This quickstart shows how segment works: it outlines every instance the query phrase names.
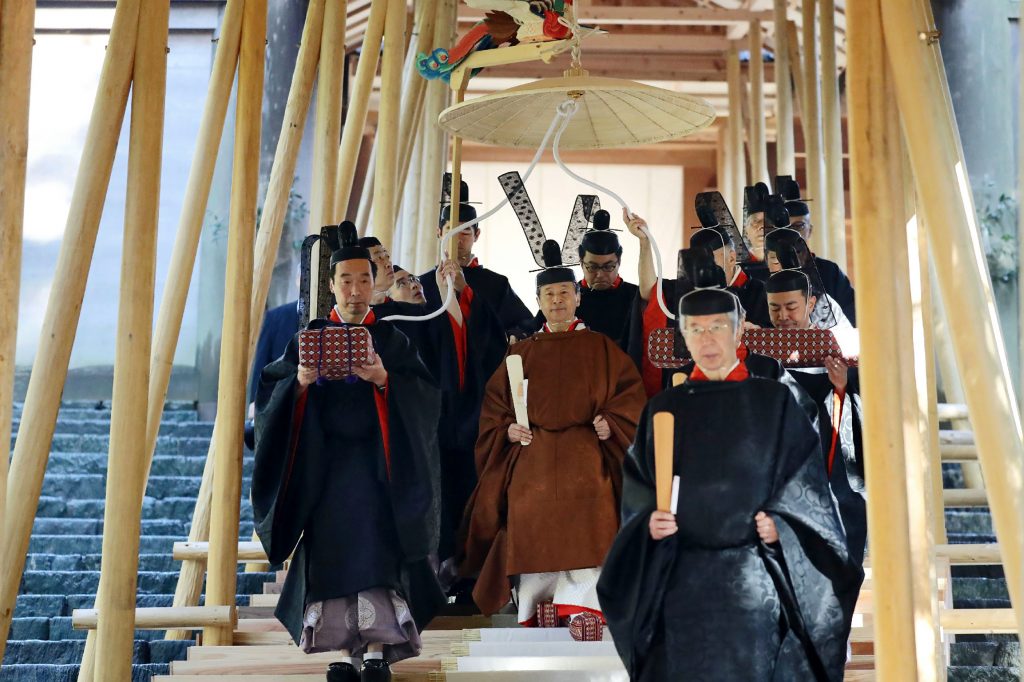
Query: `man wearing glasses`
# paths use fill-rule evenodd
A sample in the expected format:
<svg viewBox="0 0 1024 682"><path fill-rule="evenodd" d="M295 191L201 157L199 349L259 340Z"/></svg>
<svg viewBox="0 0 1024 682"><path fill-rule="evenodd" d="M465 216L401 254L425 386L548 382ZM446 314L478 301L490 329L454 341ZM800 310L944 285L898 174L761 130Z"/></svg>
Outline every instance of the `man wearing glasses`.
<svg viewBox="0 0 1024 682"><path fill-rule="evenodd" d="M608 229L609 215L604 210L595 213L593 221L594 228L586 232L578 250L584 277L580 282L580 303L576 313L589 329L607 335L621 348L625 350L628 336L631 307L639 289L637 285L624 281L619 272L623 250L616 234ZM546 321L542 312L538 312L536 320L541 329Z"/></svg>
<svg viewBox="0 0 1024 682"><path fill-rule="evenodd" d="M814 259L826 293L834 299L840 306L852 325L856 326L854 290L847 276L839 265L829 260L813 255ZM807 202L797 200L791 200L786 202L785 206L790 216L789 227L798 232L809 245L813 227Z"/></svg>
<svg viewBox="0 0 1024 682"><path fill-rule="evenodd" d="M410 273L399 266L394 265L394 275L395 281L389 292L389 296L392 300L404 303L417 304L424 304L426 301L423 291L423 286L419 277Z"/></svg>

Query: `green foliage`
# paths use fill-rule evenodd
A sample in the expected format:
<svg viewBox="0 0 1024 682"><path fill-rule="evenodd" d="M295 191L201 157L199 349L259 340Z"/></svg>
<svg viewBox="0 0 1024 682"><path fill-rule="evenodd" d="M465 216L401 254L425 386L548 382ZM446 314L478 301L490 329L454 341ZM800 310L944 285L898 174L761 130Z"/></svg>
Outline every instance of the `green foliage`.
<svg viewBox="0 0 1024 682"><path fill-rule="evenodd" d="M982 242L988 265L990 276L995 283L1009 283L1018 276L1018 255L1019 247L1017 239L1018 203L1013 196L1001 192L997 194L994 188L995 183L989 179L984 183L984 189L976 193L978 198L976 210Z"/></svg>

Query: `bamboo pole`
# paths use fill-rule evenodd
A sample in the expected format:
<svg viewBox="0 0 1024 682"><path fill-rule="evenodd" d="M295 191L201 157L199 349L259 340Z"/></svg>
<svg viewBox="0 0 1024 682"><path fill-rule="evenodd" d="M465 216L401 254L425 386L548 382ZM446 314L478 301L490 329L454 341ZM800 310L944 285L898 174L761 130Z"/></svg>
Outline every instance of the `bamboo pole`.
<svg viewBox="0 0 1024 682"><path fill-rule="evenodd" d="M395 221L395 203L399 190L397 174L399 159L399 131L401 108L401 92L403 57L406 43L405 34L407 20L405 0L387 0L387 13L381 71L380 102L377 133L375 139L376 162L373 197L373 224L372 233L385 245L393 244Z"/></svg>
<svg viewBox="0 0 1024 682"><path fill-rule="evenodd" d="M729 180L731 202L730 207L735 215L742 219L742 211L743 191L746 184L746 165L743 151L742 88L738 50L734 45L728 50L726 61L729 102L729 114L727 122L727 143L726 153L730 160L729 164L732 174Z"/></svg>
<svg viewBox="0 0 1024 682"><path fill-rule="evenodd" d="M357 211L356 225L364 235L369 233L371 213L374 191L377 152L378 152L377 136L374 135L373 143L367 165L366 174L363 182L363 186Z"/></svg>
<svg viewBox="0 0 1024 682"><path fill-rule="evenodd" d="M146 452L151 464L157 441L175 353L206 211L213 176L237 66L244 0L228 0L223 16L207 95L185 193L185 197L159 311L150 368L151 374L147 423ZM187 561L182 564L174 602L175 606L191 606L197 604L205 577L205 565ZM204 467L204 476L194 513L189 540L207 540L209 531L209 502L203 503L205 489L209 501L209 485L212 480L212 468L207 476ZM167 639L192 639L191 631L168 631ZM207 453L208 467L213 455L213 441Z"/></svg>
<svg viewBox="0 0 1024 682"><path fill-rule="evenodd" d="M0 5L0 90L5 93L0 109L0 297L5 303L0 312L0 547L2 540L13 412L15 355L21 264L28 143L29 101L35 6L35 2L8 2Z"/></svg>
<svg viewBox="0 0 1024 682"><path fill-rule="evenodd" d="M315 51L319 58L319 71L313 153L313 170L310 205L309 233L318 233L321 227L334 221L335 193L337 189L338 158L341 129L342 88L345 64L345 33L347 0L326 0L326 10L320 0L309 5L304 33L309 26L314 4L318 5L319 29L315 26L313 31L320 35L319 49Z"/></svg>
<svg viewBox="0 0 1024 682"><path fill-rule="evenodd" d="M437 0L424 0L417 4L418 15L416 19L416 40L410 42L405 68L409 81L402 100L404 106L401 118L399 139L401 143L399 150L399 190L396 209L402 205L405 185L409 175L414 148L418 141L424 111L427 80L420 76L416 64L417 54L429 52L434 41L434 27L437 19L438 5Z"/></svg>
<svg viewBox="0 0 1024 682"><path fill-rule="evenodd" d="M835 0L820 0L821 56L821 101L823 136L824 185L827 195L827 212L820 212L820 220L826 231L829 257L836 262L845 270L849 267L846 244L846 222L842 128L841 120L842 114L839 98L838 72L836 64L835 13Z"/></svg>
<svg viewBox="0 0 1024 682"><path fill-rule="evenodd" d="M979 459L985 475L993 522L1003 550L1008 589L1017 619L1018 633L1024 636L1024 444L1019 413L984 257L978 237L973 203L938 46L928 40L926 31L934 27L928 7L915 3L886 3L881 11L897 97L905 128L921 206L931 243L943 245L932 253L943 299L959 324L951 337L958 366L971 369L963 373L965 395L975 435Z"/></svg>
<svg viewBox="0 0 1024 682"><path fill-rule="evenodd" d="M222 21L206 99L184 196L184 201L158 315L151 358L146 440L147 474L154 454L182 322L201 234L236 69L241 31L241 17L244 0L228 0Z"/></svg>
<svg viewBox="0 0 1024 682"><path fill-rule="evenodd" d="M227 263L218 396L218 413L222 418L220 428L215 430L215 453L210 541L211 551L207 569L207 606L229 606L235 603L242 460L242 426L245 419L246 387L253 259L252 242L254 236L259 170L261 114L267 20L267 0L247 0L243 14L242 37L239 59L238 89ZM233 637L232 627L212 626L204 630L203 645L230 645Z"/></svg>
<svg viewBox="0 0 1024 682"><path fill-rule="evenodd" d="M369 99L373 89L373 83L380 57L380 50L386 17L387 3L379 1L372 3L354 80L349 98L338 158L337 183L335 194L334 217L339 221L346 218L350 202L352 187L358 161L360 148L366 123Z"/></svg>
<svg viewBox="0 0 1024 682"><path fill-rule="evenodd" d="M104 517L101 569L96 604L100 614L95 640L95 667L100 680L131 679L143 492L148 471L147 459L137 453L137 444L145 439L155 280L157 230L158 226L170 1L147 2L146 11L140 13L131 92L132 99L119 306Z"/></svg>
<svg viewBox="0 0 1024 682"><path fill-rule="evenodd" d="M922 306L922 288L919 238L920 226L916 214L916 200L901 139L895 152L899 153L904 207L904 229L896 229L892 238L886 240L887 247L892 249L896 267L892 274L900 309L907 309L891 333L902 340L901 357L910 359L900 363L897 370L904 392L901 402L904 437L910 549L912 570L916 661L919 679L936 680L939 675L940 640L935 546L936 542L934 518L944 519L944 498L940 487L936 497L932 472L935 466L942 467L936 456L933 460L932 444L938 451L938 431L930 432L932 413L938 409L930 394L925 363L928 352L925 347L930 341L924 329L925 318ZM897 111L890 106L890 127L897 131L901 130Z"/></svg>
<svg viewBox="0 0 1024 682"><path fill-rule="evenodd" d="M893 274L906 269L906 261L900 262L888 242L896 237L904 217L899 132L888 106L892 86L887 71L880 22L879 0L865 0L847 6L849 80L848 86L851 162L851 182L854 216L854 242L860 253L872 252L872 258L860 258L856 263L861 336L860 379L864 396L864 444L869 527L874 529L869 538L874 590L875 665L880 680L917 680L917 658L905 654L915 649L913 585L911 567L904 431L901 411L903 383L898 373L891 370L893 359L914 351L908 347L911 339L898 335L900 318L909 318L909 311L902 305L906 282L892 282ZM892 228L884 249L872 249L880 225Z"/></svg>
<svg viewBox="0 0 1024 682"><path fill-rule="evenodd" d="M315 79L317 74L317 63L323 53L325 22L331 15L325 11L325 0L312 0L309 4L298 55L296 61L261 216L260 227L256 235L253 286L250 308L250 331L247 355L247 366L251 367L263 318L277 254L282 236L283 228ZM320 219L330 222L333 208L324 205ZM310 216L310 228L319 231L322 222ZM338 147L331 140L336 139L327 134L327 140L314 144ZM314 177L325 169L322 158L320 168L314 160ZM318 126L322 114L317 110ZM329 0L333 5L338 0Z"/></svg>
<svg viewBox="0 0 1024 682"><path fill-rule="evenodd" d="M138 27L139 0L124 0L117 5L70 206L26 398L8 480L19 482L8 495L4 517L3 550L0 554L0 661L3 655L28 549L32 525L38 503L85 288L128 96Z"/></svg>
<svg viewBox="0 0 1024 682"><path fill-rule="evenodd" d="M777 174L796 177L793 111L793 99L789 37L787 26L787 17L788 9L787 0L774 0L775 73L776 95L775 104L776 128L776 166Z"/></svg>
<svg viewBox="0 0 1024 682"><path fill-rule="evenodd" d="M815 200L819 226L811 235L811 248L819 255L830 258L828 235L833 227L824 223L828 217L828 200L824 172L822 121L821 114L821 93L819 80L817 24L815 18L817 0L802 0L803 66L804 85L802 91L803 116L802 121L805 142L808 196Z"/></svg>
<svg viewBox="0 0 1024 682"><path fill-rule="evenodd" d="M763 40L760 21L755 20L750 23L750 60L749 64L750 80L750 100L749 113L751 124L750 129L751 175L755 182L765 182L770 188L772 184L767 162L766 118L764 92Z"/></svg>

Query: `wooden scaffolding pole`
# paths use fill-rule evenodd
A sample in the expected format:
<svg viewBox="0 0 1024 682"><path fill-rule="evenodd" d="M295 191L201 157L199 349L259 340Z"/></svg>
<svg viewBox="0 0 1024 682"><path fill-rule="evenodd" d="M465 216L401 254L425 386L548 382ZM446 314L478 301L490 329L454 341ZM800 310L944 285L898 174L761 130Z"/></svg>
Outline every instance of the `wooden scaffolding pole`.
<svg viewBox="0 0 1024 682"><path fill-rule="evenodd" d="M100 576L96 603L99 617L95 640L96 677L101 680L126 680L132 677L132 668L142 503L149 462L136 446L145 439L153 313L164 116L170 0L146 3L146 11L140 14L133 73L128 167L113 389Z"/></svg>
<svg viewBox="0 0 1024 682"><path fill-rule="evenodd" d="M743 191L746 184L746 165L743 148L742 86L738 50L734 45L728 52L726 61L727 71L729 115L727 122L727 142L726 153L729 160L727 164L732 173L729 179L728 205L738 220L742 220Z"/></svg>
<svg viewBox="0 0 1024 682"><path fill-rule="evenodd" d="M824 187L827 193L827 212L820 213L821 226L825 228L829 257L845 270L849 267L846 244L846 222L842 128L842 115L839 93L838 72L836 62L835 0L820 0L821 56L821 107L823 134Z"/></svg>
<svg viewBox="0 0 1024 682"><path fill-rule="evenodd" d="M1024 212L1018 209L1018 227L1017 234L1018 256L1017 284L1018 290L1018 367L1019 371L1018 384L1022 389L1018 396L1018 410L1024 414L1024 248L1021 248L1024 243ZM1024 135L1019 138L1018 161L1018 169L1024 168ZM1019 197L1024 197L1024 173L1018 170L1019 182ZM1018 130L1024 129L1024 107L1019 107ZM1018 21L1020 32L1018 45L1024 44L1024 21ZM1021 52L1018 67L1018 73L1024 74L1024 52Z"/></svg>
<svg viewBox="0 0 1024 682"><path fill-rule="evenodd" d="M958 325L951 336L958 366L967 368L962 377L979 458L985 477L994 526L1000 541L1009 592L1016 616L1019 634L1024 635L1024 445L1020 418L984 257L979 241L972 198L938 45L929 36L934 27L929 8L917 2L885 3L882 9L884 30L899 108L903 120L922 210L931 243L943 245L932 253L946 309L956 315Z"/></svg>
<svg viewBox="0 0 1024 682"><path fill-rule="evenodd" d="M830 257L828 246L828 233L833 227L827 224L828 214L828 200L824 172L822 121L821 116L821 93L819 81L818 48L818 37L816 15L817 0L802 0L802 28L803 86L801 90L803 111L801 120L805 143L807 178L807 196L814 199L817 228L811 234L811 246L813 251L822 257Z"/></svg>
<svg viewBox="0 0 1024 682"><path fill-rule="evenodd" d="M209 86L185 193L184 201L157 320L150 370L149 414L147 420L146 452L151 463L158 438L169 381L196 257L237 66L244 0L228 0L222 20ZM198 605L206 570L205 562L183 561L174 600L175 606ZM207 454L208 460L196 506L189 535L189 541L207 541L209 532L209 506L201 503L204 489L208 492L212 477L212 442ZM169 639L192 639L192 632L171 630L166 634Z"/></svg>
<svg viewBox="0 0 1024 682"><path fill-rule="evenodd" d="M910 360L898 363L897 373L904 392L901 400L905 455L909 530L917 672L921 680L937 680L939 676L940 639L935 547L936 543L934 517L944 518L943 492L934 490L933 467L939 467L937 423L933 439L929 429L938 404L931 399L924 359L930 354L924 346L931 341L924 329L925 315L922 306L922 287L920 253L920 225L916 213L916 199L901 138L898 148L905 211L902 230L896 221L893 237L885 240L886 247L892 249L896 267L891 276L899 310L906 309L908 315L900 317L891 333L903 340L904 349L900 356ZM890 126L900 132L899 114L890 106Z"/></svg>
<svg viewBox="0 0 1024 682"><path fill-rule="evenodd" d="M342 89L345 66L345 37L347 0L326 0L326 9L321 2L311 3L307 13L306 28L310 23L314 4L320 5L318 11L320 27L313 30L320 35L319 58L319 71L313 153L313 170L310 206L309 228L311 233L318 233L322 226L334 222L339 146L341 130Z"/></svg>
<svg viewBox="0 0 1024 682"><path fill-rule="evenodd" d="M312 0L309 4L299 50L295 65L265 198L255 245L255 260L250 311L250 331L247 355L247 366L251 368L262 323L276 259L281 240L288 204L317 70L318 59L322 62L325 22L329 15L325 13L325 0ZM328 223L332 221L333 206L324 206L322 216ZM320 221L314 222L311 214L309 230L319 232ZM337 148L330 136L322 144ZM324 168L320 166L314 160L314 175ZM318 124L321 115L318 110Z"/></svg>
<svg viewBox="0 0 1024 682"><path fill-rule="evenodd" d="M28 144L29 100L35 7L35 2L7 2L0 5L0 91L5 93L0 106L0 300L5 301L0 313L0 547L2 540L13 411L15 354L20 288L23 223Z"/></svg>
<svg viewBox="0 0 1024 682"><path fill-rule="evenodd" d="M359 153L367 117L368 105L380 56L380 50L386 17L387 3L379 1L372 3L354 80L349 98L338 158L334 213L335 219L341 221L347 217L351 196L353 181L358 163Z"/></svg>
<svg viewBox="0 0 1024 682"><path fill-rule="evenodd" d="M8 495L4 518L3 548L0 552L0 661L3 655L28 549L32 526L41 490L72 347L79 320L82 302L129 92L138 24L140 0L123 0L117 5L71 202L24 406L21 423L7 480L17 482Z"/></svg>
<svg viewBox="0 0 1024 682"><path fill-rule="evenodd" d="M874 618L875 664L880 680L917 680L917 660L906 653L915 650L914 611L907 490L904 480L907 474L902 410L902 382L898 372L891 372L893 359L912 356L911 338L899 335L901 317L909 320L910 312L903 303L907 282L892 282L893 273L906 272L906 259L900 260L888 244L903 229L904 209L901 144L898 123L890 110L888 94L892 92L879 25L880 15L878 0L866 0L847 6L849 80L848 85L852 189L855 247L862 253L871 253L873 257L856 260L861 337L860 380L864 396L864 444L869 527L874 529L869 538L874 590ZM886 248L870 250L880 225L892 230L886 237Z"/></svg>
<svg viewBox="0 0 1024 682"><path fill-rule="evenodd" d="M374 176L372 213L373 227L366 234L374 234L384 245L393 244L396 212L395 205L398 194L399 132L401 108L401 91L407 17L405 0L387 0L387 13L381 69L381 87L377 134L375 138L376 164Z"/></svg>
<svg viewBox="0 0 1024 682"><path fill-rule="evenodd" d="M767 157L766 116L764 94L763 40L760 21L753 21L750 25L750 60L749 64L750 78L750 98L749 107L750 125L751 176L754 182L764 182L771 188L772 182L768 169Z"/></svg>
<svg viewBox="0 0 1024 682"><path fill-rule="evenodd" d="M239 58L238 89L224 307L217 407L220 418L214 441L215 455L211 512L210 555L207 570L206 606L229 606L235 604L242 465L242 433L246 407L246 389L253 257L252 242L254 238L259 169L261 118L267 15L267 0L245 0ZM231 645L233 637L232 626L213 626L204 629L203 645Z"/></svg>
<svg viewBox="0 0 1024 682"><path fill-rule="evenodd" d="M776 174L796 176L794 133L792 76L790 56L789 35L787 28L787 15L788 5L787 0L774 0L775 77L776 91L775 105L776 125Z"/></svg>
<svg viewBox="0 0 1024 682"><path fill-rule="evenodd" d="M418 73L416 62L417 54L429 52L434 41L434 27L437 19L438 7L438 0L424 0L417 4L418 14L416 21L416 41L410 41L409 53L405 67L409 80L408 87L402 98L403 106L400 127L399 170L398 195L396 201L396 212L400 207L406 194L405 187L410 171L414 150L420 139L425 101L427 80ZM408 199L415 202L419 196L412 194Z"/></svg>

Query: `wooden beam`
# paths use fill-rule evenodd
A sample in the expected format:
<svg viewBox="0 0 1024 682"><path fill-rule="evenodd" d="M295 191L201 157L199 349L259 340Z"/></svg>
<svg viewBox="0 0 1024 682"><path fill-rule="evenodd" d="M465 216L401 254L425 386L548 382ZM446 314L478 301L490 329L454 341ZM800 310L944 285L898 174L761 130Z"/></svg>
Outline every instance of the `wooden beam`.
<svg viewBox="0 0 1024 682"><path fill-rule="evenodd" d="M826 223L828 215L828 198L825 177L818 53L819 53L817 24L815 14L818 0L802 0L803 21L802 30L803 38L802 51L804 84L802 89L803 113L801 120L807 156L806 162L807 176L807 196L815 200L813 208L820 227L812 232L810 244L814 252L826 258L830 257L828 246L828 232L834 228Z"/></svg>
<svg viewBox="0 0 1024 682"><path fill-rule="evenodd" d="M334 221L335 197L342 110L342 91L345 61L345 0L327 0L325 8L320 0L318 13L321 18L321 26L313 29L320 39L319 49L315 51L319 57L319 67L317 87L316 115L314 129L313 162L310 204L309 233L318 234L321 227ZM311 14L313 7L312 2L306 13Z"/></svg>
<svg viewBox="0 0 1024 682"><path fill-rule="evenodd" d="M728 192L724 194L727 204L736 216L741 214L743 192L747 182L747 172L743 144L742 105L742 86L738 50L734 45L727 54L727 64L729 95L729 116L727 120L727 145L726 152L730 160L728 164L733 174L728 180Z"/></svg>
<svg viewBox="0 0 1024 682"><path fill-rule="evenodd" d="M750 130L751 173L753 182L764 182L771 188L772 180L769 175L767 159L766 118L764 95L764 61L763 63L761 25L759 21L751 22L749 49L751 55L749 63L750 85L749 114L751 123Z"/></svg>
<svg viewBox="0 0 1024 682"><path fill-rule="evenodd" d="M209 556L210 542L187 542L174 542L172 550L172 559L176 561L198 561L205 562ZM248 561L267 561L267 555L260 542L250 541L238 542L237 558L239 562Z"/></svg>
<svg viewBox="0 0 1024 682"><path fill-rule="evenodd" d="M906 135L922 210L931 243L937 246L931 253L948 316L958 322L951 336L958 366L970 369L961 373L985 480L995 529L1003 548L1008 591L1016 613L1018 634L1024 636L1024 440L1013 380L1010 376L992 289L980 243L970 187L939 49L935 41L920 38L921 32L935 27L927 5L916 3L885 3L882 9L884 31L894 78L895 90Z"/></svg>
<svg viewBox="0 0 1024 682"><path fill-rule="evenodd" d="M840 265L844 271L849 268L846 239L846 221L842 129L842 113L840 105L836 47L835 0L820 0L821 70L821 110L823 139L822 153L824 168L824 186L827 193L827 213L819 213L821 225L825 230L828 241L828 257Z"/></svg>
<svg viewBox="0 0 1024 682"><path fill-rule="evenodd" d="M242 424L245 420L253 257L252 242L254 238L259 171L261 116L267 21L267 0L245 0L239 58L236 116L224 305L218 388L218 414L224 416L214 434L215 451L210 540L212 549L208 565L206 605L229 606L235 603L237 575L237 541L239 528L242 464ZM231 644L232 627L212 626L204 630L204 644Z"/></svg>
<svg viewBox="0 0 1024 682"><path fill-rule="evenodd" d="M132 609L135 629L152 630L161 630L169 628L196 630L211 626L227 626L234 627L237 622L235 606L196 606L194 607L157 607ZM79 630L95 630L98 626L100 609L74 609L72 615L72 628Z"/></svg>
<svg viewBox="0 0 1024 682"><path fill-rule="evenodd" d="M887 241L903 229L904 207L900 130L888 103L892 91L881 38L879 0L861 0L851 14L850 77L848 84L854 240L856 250L873 255L856 261L859 310L858 323L861 330L860 375L862 394L870 399L864 403L864 420L871 425L864 433L866 486L873 491L867 501L875 605L875 644L876 666L880 679L918 680L917 659L907 653L915 650L914 608L905 446L902 419L903 383L898 373L891 371L893 358L912 356L911 339L899 335L901 316L909 322L910 310L903 304L899 282L894 289L890 277L907 263L900 263L891 250L870 248L878 240L877 226L888 228ZM805 70L815 69L813 28L809 37L805 32ZM813 27L813 2L804 0L804 10L810 5L810 21L804 16L804 28ZM805 90L816 89L815 81L805 73ZM813 101L815 96L809 91L806 99Z"/></svg>
<svg viewBox="0 0 1024 682"><path fill-rule="evenodd" d="M349 97L338 157L338 168L336 176L337 187L335 193L334 216L339 222L347 217L352 191L353 181L358 164L360 148L366 123L369 100L380 56L380 49L386 16L387 4L382 2L372 4L370 17L351 92Z"/></svg>
<svg viewBox="0 0 1024 682"><path fill-rule="evenodd" d="M365 233L375 235L383 244L392 245L395 222L395 200L399 190L397 183L397 166L399 162L398 139L401 108L401 88L405 46L406 20L406 6L404 0L387 0L387 15L385 23L383 56L381 65L382 93L377 134L375 139L376 155L373 195L373 225L371 230L368 225Z"/></svg>
<svg viewBox="0 0 1024 682"><path fill-rule="evenodd" d="M776 174L789 175L795 178L796 170L795 158L793 93L792 88L792 74L790 64L789 37L787 26L787 0L774 0L775 34L775 108L776 130Z"/></svg>
<svg viewBox="0 0 1024 682"><path fill-rule="evenodd" d="M104 515L101 569L96 604L105 617L99 622L95 638L95 676L102 680L131 678L142 503L148 469L147 459L138 456L137 444L145 439L153 314L167 62L170 0L147 3L146 11L140 13L133 69L130 133L125 212L108 463Z"/></svg>
<svg viewBox="0 0 1024 682"><path fill-rule="evenodd" d="M129 93L140 9L140 0L123 0L116 8L72 196L53 281L44 317L8 478L19 483L9 491L4 517L3 547L0 553L0 661L6 645L18 590L23 573L33 523L40 495L90 266Z"/></svg>
<svg viewBox="0 0 1024 682"><path fill-rule="evenodd" d="M586 24L675 26L719 26L737 24L748 24L752 21L773 22L773 13L768 11L730 10L693 7L627 7L597 6L587 3L582 6L579 21ZM458 22L476 22L483 19L483 14L468 7L459 6Z"/></svg>
<svg viewBox="0 0 1024 682"><path fill-rule="evenodd" d="M0 87L6 93L0 105L0 297L5 303L0 313L0 547L2 541L13 412L15 359L20 287L29 119L29 100L35 7L34 2L6 2L0 5Z"/></svg>

